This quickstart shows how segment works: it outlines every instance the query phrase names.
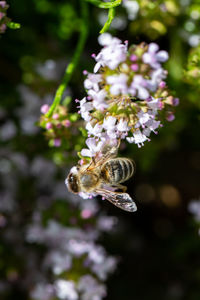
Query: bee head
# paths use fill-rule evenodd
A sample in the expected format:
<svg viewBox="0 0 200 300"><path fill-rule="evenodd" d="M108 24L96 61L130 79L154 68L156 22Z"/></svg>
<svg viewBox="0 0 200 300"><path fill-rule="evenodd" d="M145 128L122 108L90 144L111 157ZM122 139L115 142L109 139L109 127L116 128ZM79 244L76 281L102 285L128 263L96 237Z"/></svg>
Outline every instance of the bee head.
<svg viewBox="0 0 200 300"><path fill-rule="evenodd" d="M78 168L77 167L73 167L70 171L69 175L68 176L65 181L65 182L67 186L68 190L74 193L78 193L80 191L79 188L78 170Z"/></svg>

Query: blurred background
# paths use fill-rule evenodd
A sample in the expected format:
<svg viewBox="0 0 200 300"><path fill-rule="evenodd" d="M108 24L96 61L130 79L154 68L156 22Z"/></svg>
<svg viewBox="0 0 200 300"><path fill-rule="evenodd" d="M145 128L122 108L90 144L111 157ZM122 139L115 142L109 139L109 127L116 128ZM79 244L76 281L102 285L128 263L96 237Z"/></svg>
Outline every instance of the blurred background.
<svg viewBox="0 0 200 300"><path fill-rule="evenodd" d="M200 300L200 238L198 232L198 226L200 211L200 141L199 134L200 102L199 98L200 84L200 8L198 0L167 0L151 1L147 0L125 1L116 10L116 15L109 32L123 40L129 40L129 44L154 41L159 44L160 48L169 52L170 59L165 66L168 71L168 86L180 100L180 105L176 107L175 120L171 122L163 122L163 127L159 129L159 134L151 137L151 141L141 148L134 145L124 145L120 154L134 159L137 167L136 175L128 181L128 191L137 203L138 211L133 214L126 213L101 200L83 200L69 194L65 186L64 181L70 167L77 163L77 153L84 144L84 138L77 125L68 144L57 148L49 146L42 130L37 126L40 115L40 107L44 104L51 104L56 90L61 81L66 67L72 57L82 25L83 26L79 1L71 0L20 0L8 2L7 16L22 25L18 30L5 29L0 38L0 205L0 299L41 300L56 299L77 300L98 300L103 298L112 300L141 300L145 299L180 300ZM94 62L90 55L99 51L97 40L100 30L107 19L107 11L88 3L89 16L88 23L88 37L79 63L65 92L65 99L82 99L85 95L83 84L83 70L93 71ZM76 106L73 100L69 106L72 113L76 113ZM84 281L89 290L84 290ZM70 285L65 284L70 279ZM74 288L78 284L78 291Z"/></svg>

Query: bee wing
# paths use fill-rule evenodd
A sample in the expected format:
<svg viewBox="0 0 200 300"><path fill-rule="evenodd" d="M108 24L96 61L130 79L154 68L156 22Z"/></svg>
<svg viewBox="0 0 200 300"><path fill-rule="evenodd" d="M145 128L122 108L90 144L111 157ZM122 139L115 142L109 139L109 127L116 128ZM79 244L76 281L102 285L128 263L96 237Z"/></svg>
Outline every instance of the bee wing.
<svg viewBox="0 0 200 300"><path fill-rule="evenodd" d="M106 147L105 145L101 151L101 156L100 154L99 156L100 152L97 152L96 154L92 159L88 167L87 166L87 170L91 170L100 166L101 165L102 165L108 160L112 158L116 157L118 149L119 148L115 147L116 146L110 147L106 145Z"/></svg>
<svg viewBox="0 0 200 300"><path fill-rule="evenodd" d="M123 209L123 210L131 212L135 212L137 209L137 207L135 203L131 197L130 198L129 194L125 193L116 192L104 189L98 189L94 191L106 199L119 208Z"/></svg>

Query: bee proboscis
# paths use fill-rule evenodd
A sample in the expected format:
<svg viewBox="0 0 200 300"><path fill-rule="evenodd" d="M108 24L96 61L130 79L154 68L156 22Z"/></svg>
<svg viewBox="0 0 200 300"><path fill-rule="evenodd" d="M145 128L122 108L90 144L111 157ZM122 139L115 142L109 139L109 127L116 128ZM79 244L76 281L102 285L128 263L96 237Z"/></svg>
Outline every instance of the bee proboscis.
<svg viewBox="0 0 200 300"><path fill-rule="evenodd" d="M89 193L95 193L100 195L109 201L116 206L126 211L133 212L137 210L136 204L127 192L126 194L125 192L127 188L121 184L132 176L135 170L135 166L134 162L130 159L121 157L117 158L117 147L111 147L109 150L108 148L102 152L100 156L98 152L92 159L90 163L80 166L73 167L70 172L68 176L66 181L68 189L72 192L76 194L80 192ZM122 190L122 192L118 192L115 190Z"/></svg>

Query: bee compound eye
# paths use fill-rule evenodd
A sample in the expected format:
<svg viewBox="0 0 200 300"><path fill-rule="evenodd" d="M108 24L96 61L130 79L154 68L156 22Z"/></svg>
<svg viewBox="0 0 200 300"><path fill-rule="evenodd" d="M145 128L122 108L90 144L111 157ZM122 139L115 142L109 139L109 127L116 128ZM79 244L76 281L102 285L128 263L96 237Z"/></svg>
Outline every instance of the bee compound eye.
<svg viewBox="0 0 200 300"><path fill-rule="evenodd" d="M70 189L75 193L77 193L79 190L78 185L78 181L77 176L72 173L69 174L69 178L68 180Z"/></svg>

